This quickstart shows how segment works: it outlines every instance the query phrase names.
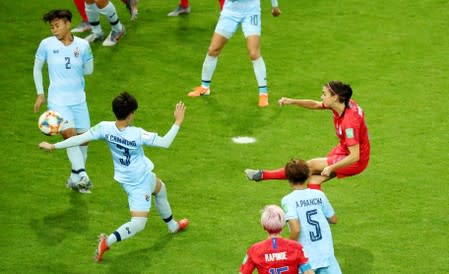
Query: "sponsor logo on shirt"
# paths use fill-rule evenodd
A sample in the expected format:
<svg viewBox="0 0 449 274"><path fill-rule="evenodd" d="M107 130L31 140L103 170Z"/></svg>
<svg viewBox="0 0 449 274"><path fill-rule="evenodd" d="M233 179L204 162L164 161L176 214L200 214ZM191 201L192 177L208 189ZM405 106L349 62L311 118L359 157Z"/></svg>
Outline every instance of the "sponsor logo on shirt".
<svg viewBox="0 0 449 274"><path fill-rule="evenodd" d="M53 52L53 54L58 54L59 52L59 50L58 49L54 49Z"/></svg>

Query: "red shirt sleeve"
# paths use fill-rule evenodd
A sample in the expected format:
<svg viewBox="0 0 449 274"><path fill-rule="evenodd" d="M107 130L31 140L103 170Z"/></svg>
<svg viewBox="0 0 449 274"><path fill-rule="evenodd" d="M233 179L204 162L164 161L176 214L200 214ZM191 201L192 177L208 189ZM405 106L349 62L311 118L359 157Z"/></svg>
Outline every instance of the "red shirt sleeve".
<svg viewBox="0 0 449 274"><path fill-rule="evenodd" d="M341 124L342 128L341 129L344 136L345 143L348 147L351 146L359 144L360 134L360 117L352 112L345 114L345 116L346 116L343 123Z"/></svg>
<svg viewBox="0 0 449 274"><path fill-rule="evenodd" d="M250 250L249 250L240 268L240 273L245 274L252 274L255 268L255 265L251 258L250 254Z"/></svg>

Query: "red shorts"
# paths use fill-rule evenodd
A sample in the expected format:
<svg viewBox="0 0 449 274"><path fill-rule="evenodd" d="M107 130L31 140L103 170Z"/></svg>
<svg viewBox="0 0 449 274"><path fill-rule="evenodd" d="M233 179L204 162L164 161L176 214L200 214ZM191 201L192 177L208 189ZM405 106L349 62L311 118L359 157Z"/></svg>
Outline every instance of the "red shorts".
<svg viewBox="0 0 449 274"><path fill-rule="evenodd" d="M368 162L362 162L358 161L358 162L353 163L350 165L339 169L335 171L337 178L342 178L351 176L356 175L360 173L364 170L365 170L368 164ZM340 161L348 155L340 146L337 146L332 149L327 156L327 164L330 165L334 164Z"/></svg>

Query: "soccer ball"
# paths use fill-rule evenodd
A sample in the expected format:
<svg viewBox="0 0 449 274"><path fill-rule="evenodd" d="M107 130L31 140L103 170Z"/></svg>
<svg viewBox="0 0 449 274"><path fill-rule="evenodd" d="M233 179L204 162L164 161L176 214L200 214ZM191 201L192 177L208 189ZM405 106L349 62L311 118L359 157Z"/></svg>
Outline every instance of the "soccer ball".
<svg viewBox="0 0 449 274"><path fill-rule="evenodd" d="M62 130L62 127L64 119L63 119L62 115L55 111L48 110L41 114L38 121L38 126L41 132L46 135L50 136L59 134Z"/></svg>

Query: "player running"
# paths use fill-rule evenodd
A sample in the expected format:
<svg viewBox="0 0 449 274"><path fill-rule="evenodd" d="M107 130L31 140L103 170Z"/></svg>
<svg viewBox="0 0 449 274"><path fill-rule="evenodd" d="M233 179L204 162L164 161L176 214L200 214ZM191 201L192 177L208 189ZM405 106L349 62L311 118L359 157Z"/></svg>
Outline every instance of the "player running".
<svg viewBox="0 0 449 274"><path fill-rule="evenodd" d="M178 222L173 218L172 211L167 198L166 185L152 172L154 165L144 154L143 146L151 146L168 148L175 138L184 119L185 107L181 102L177 104L174 112L175 122L165 136L161 137L156 133L148 132L141 128L132 126L138 104L136 99L125 91L115 98L112 103L112 108L117 121L105 121L101 122L83 134L55 144L43 142L38 145L41 149L52 150L76 146L82 143L94 140L106 140L112 155L114 166L114 179L118 181L127 194L131 216L131 220L118 228L108 236L101 234L95 257L96 261L101 262L105 252L114 244L120 241L128 239L144 229L151 206L151 195L155 196L156 210L167 225L170 232L175 233L185 229L189 224L188 219L183 219Z"/></svg>
<svg viewBox="0 0 449 274"><path fill-rule="evenodd" d="M321 97L322 101L318 101L305 99L293 99L282 97L279 101L279 105L296 105L305 108L315 110L322 110L327 109L332 111L336 134L339 140L339 144L325 157L312 159L307 162L312 174L309 180L309 188L321 189L321 184L335 177L340 178L356 175L365 170L368 164L370 155L370 143L363 110L351 99L352 93L352 89L349 85L339 81L331 81L324 86ZM284 167L274 170L261 170L245 169L248 179L257 181L275 179L286 179Z"/></svg>

